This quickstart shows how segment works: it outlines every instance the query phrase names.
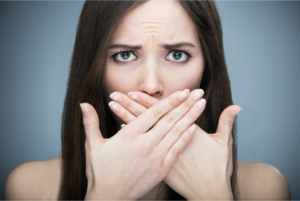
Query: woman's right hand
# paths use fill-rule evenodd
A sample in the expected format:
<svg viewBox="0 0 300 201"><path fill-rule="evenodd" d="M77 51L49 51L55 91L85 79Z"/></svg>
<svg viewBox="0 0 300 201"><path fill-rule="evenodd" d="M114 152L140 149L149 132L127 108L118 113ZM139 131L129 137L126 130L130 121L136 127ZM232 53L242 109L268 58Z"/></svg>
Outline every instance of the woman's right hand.
<svg viewBox="0 0 300 201"><path fill-rule="evenodd" d="M195 129L192 125L189 129L185 129L198 118L200 112L193 110L189 111L193 104L188 99L184 101L189 94L189 90L185 90L180 92L175 92L146 111L133 121L128 124L111 138L107 139L103 138L99 129L99 123L98 116L94 108L89 103L82 103L81 106L86 137L85 145L86 157L86 173L88 181L86 200L97 199L122 199L130 200L137 199L143 196L155 186L164 179L170 169L182 151L192 139Z"/></svg>

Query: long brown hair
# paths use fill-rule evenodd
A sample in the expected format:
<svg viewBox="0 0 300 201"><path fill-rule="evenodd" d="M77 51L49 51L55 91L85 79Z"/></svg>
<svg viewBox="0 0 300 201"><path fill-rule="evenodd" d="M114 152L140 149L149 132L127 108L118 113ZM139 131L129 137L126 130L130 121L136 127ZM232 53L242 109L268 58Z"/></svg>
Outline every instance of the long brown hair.
<svg viewBox="0 0 300 201"><path fill-rule="evenodd" d="M101 132L104 138L110 138L120 129L112 115L104 96L104 80L107 52L111 39L112 35L118 24L125 14L132 9L144 1L86 1L83 7L78 24L73 54L70 69L66 96L63 109L61 134L62 148L62 175L59 195L58 199L63 200L73 200L84 199L87 188L87 179L85 171L85 135L81 111L78 103L85 102L90 103L97 111L99 118ZM199 87L205 91L206 107L200 118L196 122L202 129L208 133L215 133L217 128L219 118L222 111L228 106L233 104L232 102L230 82L226 66L223 47L221 21L214 1L192 1L179 1L190 16L197 28L200 41L202 46L205 62L205 67L201 84ZM236 183L237 167L237 157L235 129L235 123L232 131L233 141L233 174L231 178L231 183L234 199L238 199L238 192ZM168 191L167 199L186 199L168 187Z"/></svg>

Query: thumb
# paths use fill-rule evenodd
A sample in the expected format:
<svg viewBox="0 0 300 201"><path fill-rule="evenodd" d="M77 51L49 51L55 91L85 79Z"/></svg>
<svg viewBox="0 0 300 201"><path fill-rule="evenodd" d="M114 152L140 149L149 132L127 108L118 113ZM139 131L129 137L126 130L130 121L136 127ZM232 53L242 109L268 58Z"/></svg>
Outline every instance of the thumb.
<svg viewBox="0 0 300 201"><path fill-rule="evenodd" d="M228 144L230 136L231 137L233 124L237 114L239 113L242 108L240 106L236 105L232 105L225 108L225 109L221 114L219 120L218 126L217 128L217 132L220 136L219 137L223 139L224 143L225 141L227 145Z"/></svg>
<svg viewBox="0 0 300 201"><path fill-rule="evenodd" d="M86 141L90 147L94 144L96 144L102 146L105 140L103 137L99 128L99 120L98 115L96 111L93 106L87 103L81 103L80 105L83 116L83 123L85 131L86 137Z"/></svg>

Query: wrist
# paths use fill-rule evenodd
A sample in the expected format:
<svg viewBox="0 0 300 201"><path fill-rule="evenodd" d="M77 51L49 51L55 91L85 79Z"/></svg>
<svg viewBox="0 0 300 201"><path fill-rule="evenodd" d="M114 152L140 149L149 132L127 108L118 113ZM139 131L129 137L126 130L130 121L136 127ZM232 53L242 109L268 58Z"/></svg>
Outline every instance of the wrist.
<svg viewBox="0 0 300 201"><path fill-rule="evenodd" d="M198 192L186 199L189 200L234 200L234 197L232 192L231 187L225 186L220 187L214 186L213 185L211 189L204 188L206 189L198 190Z"/></svg>
<svg viewBox="0 0 300 201"><path fill-rule="evenodd" d="M95 187L95 185L88 185L87 191L85 196L84 200L118 200L121 198L117 198L117 197L114 193L109 191L110 190L106 190L99 188Z"/></svg>

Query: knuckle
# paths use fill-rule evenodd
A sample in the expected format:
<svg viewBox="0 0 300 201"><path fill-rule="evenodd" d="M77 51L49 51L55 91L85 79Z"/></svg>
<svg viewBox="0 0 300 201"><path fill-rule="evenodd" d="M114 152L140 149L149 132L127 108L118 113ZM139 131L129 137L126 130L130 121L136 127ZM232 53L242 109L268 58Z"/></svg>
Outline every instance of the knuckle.
<svg viewBox="0 0 300 201"><path fill-rule="evenodd" d="M131 133L133 135L137 135L138 134L138 130L135 128L131 128L129 129L129 133Z"/></svg>
<svg viewBox="0 0 300 201"><path fill-rule="evenodd" d="M174 107L178 105L178 100L177 102L178 98L174 98L172 97L169 102L170 102L170 105Z"/></svg>
<svg viewBox="0 0 300 201"><path fill-rule="evenodd" d="M83 124L84 126L88 126L92 124L93 122L93 117L91 116L87 116L89 117L83 117Z"/></svg>
<svg viewBox="0 0 300 201"><path fill-rule="evenodd" d="M145 105L148 106L150 106L151 105L149 101L147 100L143 100Z"/></svg>
<svg viewBox="0 0 300 201"><path fill-rule="evenodd" d="M229 119L223 119L223 122L226 126L231 127L233 123L233 121Z"/></svg>
<svg viewBox="0 0 300 201"><path fill-rule="evenodd" d="M177 137L181 136L182 132L183 132L181 128L182 127L179 127L175 125L172 130L171 133L172 131L172 136L173 134L176 138Z"/></svg>
<svg viewBox="0 0 300 201"><path fill-rule="evenodd" d="M131 105L131 100L125 99L124 104L125 108L129 108Z"/></svg>
<svg viewBox="0 0 300 201"><path fill-rule="evenodd" d="M174 147L171 152L172 156L174 157L178 157L180 153L180 150L178 148Z"/></svg>
<svg viewBox="0 0 300 201"><path fill-rule="evenodd" d="M151 155L150 159L151 157L150 161L151 159L152 164L158 163L157 162L157 160L158 162L161 157L160 153L156 151L154 151Z"/></svg>
<svg viewBox="0 0 300 201"><path fill-rule="evenodd" d="M138 130L133 126L126 126L125 128L125 132L127 136L137 136L135 135L139 134Z"/></svg>
<svg viewBox="0 0 300 201"><path fill-rule="evenodd" d="M186 145L189 143L190 139L187 137L185 136L187 135L185 135L181 137L182 142Z"/></svg>
<svg viewBox="0 0 300 201"><path fill-rule="evenodd" d="M187 100L184 102L186 107L189 108L191 108L193 105L191 101L188 100L190 99Z"/></svg>
<svg viewBox="0 0 300 201"><path fill-rule="evenodd" d="M162 115L162 111L163 112L158 106L154 106L152 110L153 116L155 119L160 119Z"/></svg>
<svg viewBox="0 0 300 201"><path fill-rule="evenodd" d="M175 116L171 113L173 112L170 113L165 116L165 120L167 124L171 124L171 126L174 122L175 120Z"/></svg>
<svg viewBox="0 0 300 201"><path fill-rule="evenodd" d="M151 149L146 145L147 146L140 146L139 152L142 157L147 156L151 153Z"/></svg>
<svg viewBox="0 0 300 201"><path fill-rule="evenodd" d="M88 119L87 118L84 122L84 127L86 131L89 131L93 129L94 124L92 120Z"/></svg>

